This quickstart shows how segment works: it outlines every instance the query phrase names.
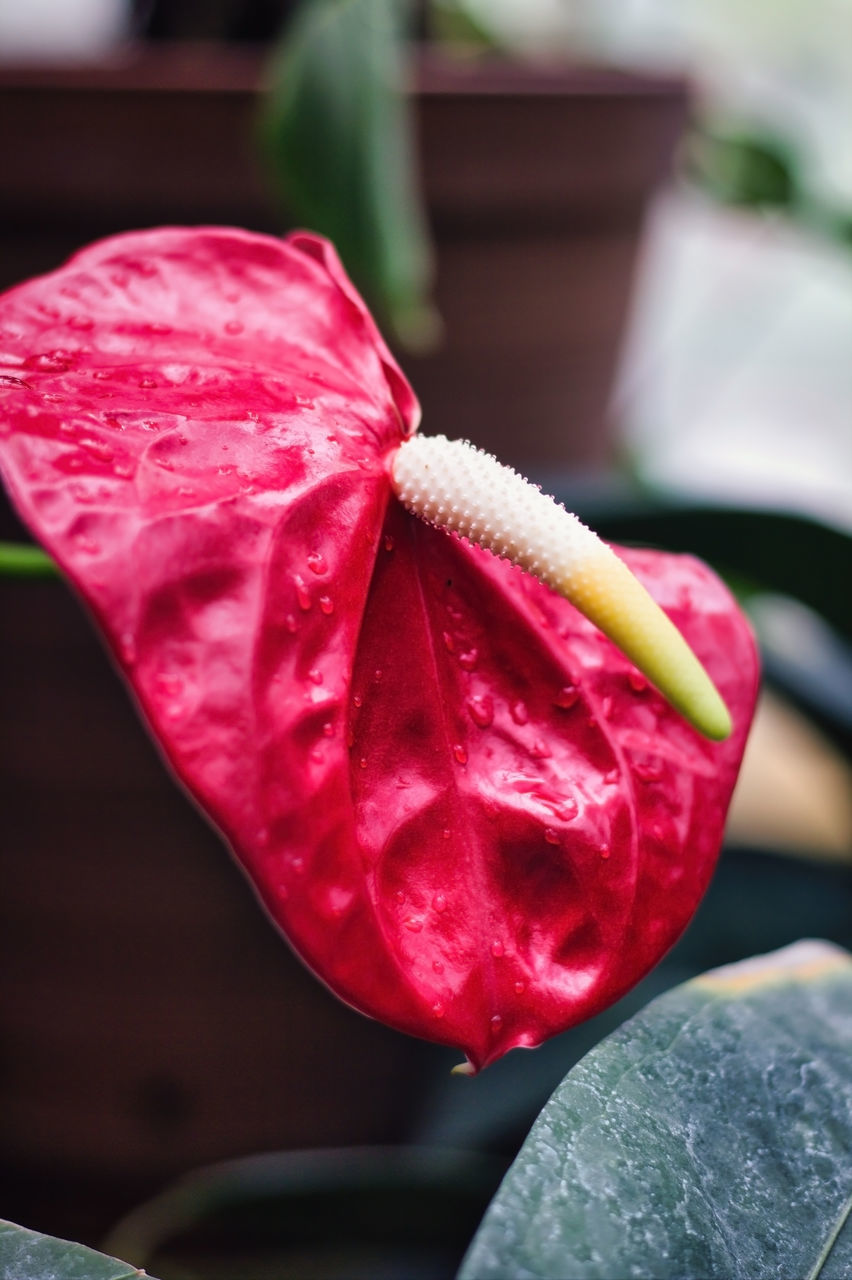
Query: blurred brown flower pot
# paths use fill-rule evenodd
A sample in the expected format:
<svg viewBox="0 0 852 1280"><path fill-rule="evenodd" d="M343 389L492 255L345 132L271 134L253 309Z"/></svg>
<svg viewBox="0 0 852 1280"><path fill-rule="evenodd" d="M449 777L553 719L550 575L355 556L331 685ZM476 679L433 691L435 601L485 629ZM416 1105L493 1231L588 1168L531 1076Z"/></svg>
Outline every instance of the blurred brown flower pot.
<svg viewBox="0 0 852 1280"><path fill-rule="evenodd" d="M532 472L600 467L612 460L614 443L606 408L621 342L645 211L651 196L666 178L685 117L687 98L683 82L579 66L541 68L508 62L455 60L429 55L417 65L416 98L424 192L437 243L437 298L446 326L446 342L430 357L400 357L424 404L427 429L467 436ZM176 46L126 54L111 65L77 69L0 68L0 118L4 139L0 230L0 286L54 266L77 247L100 234L162 222L232 222L274 232L282 227L256 163L253 133L262 62L255 53Z"/></svg>

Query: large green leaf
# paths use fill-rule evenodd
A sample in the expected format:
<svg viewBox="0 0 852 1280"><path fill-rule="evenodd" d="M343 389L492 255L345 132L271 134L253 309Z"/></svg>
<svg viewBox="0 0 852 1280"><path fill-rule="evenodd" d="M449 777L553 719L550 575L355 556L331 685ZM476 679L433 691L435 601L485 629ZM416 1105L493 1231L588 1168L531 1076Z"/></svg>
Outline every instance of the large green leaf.
<svg viewBox="0 0 852 1280"><path fill-rule="evenodd" d="M146 1274L128 1264L81 1245L32 1231L0 1219L0 1280L129 1280Z"/></svg>
<svg viewBox="0 0 852 1280"><path fill-rule="evenodd" d="M397 339L414 346L427 344L436 326L427 296L431 277L431 251L419 194L413 127L405 82L404 39L411 0L304 0L286 31L263 110L261 138L269 165L291 219L297 224L326 235L333 241L350 275Z"/></svg>
<svg viewBox="0 0 852 1280"><path fill-rule="evenodd" d="M488 1211L461 1268L460 1280L498 1280L568 1277L572 1280L695 1277L705 1280L839 1280L852 1272L852 956L827 944L809 942L705 974L659 998L591 1052L570 1073L542 1112Z"/></svg>

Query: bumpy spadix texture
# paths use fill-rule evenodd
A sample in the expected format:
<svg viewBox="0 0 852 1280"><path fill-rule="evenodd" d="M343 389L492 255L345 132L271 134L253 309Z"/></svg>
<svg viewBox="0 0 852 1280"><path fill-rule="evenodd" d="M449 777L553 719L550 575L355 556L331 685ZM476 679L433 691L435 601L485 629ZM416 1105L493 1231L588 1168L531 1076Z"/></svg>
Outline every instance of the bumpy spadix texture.
<svg viewBox="0 0 852 1280"><path fill-rule="evenodd" d="M285 242L225 229L165 230L121 236L85 250L59 271L0 298L0 464L17 509L85 598L173 770L222 831L292 946L342 998L398 1028L459 1046L477 1068L517 1045L531 1045L602 1008L641 977L683 930L709 880L754 701L757 665L749 630L724 587L699 562L650 552L619 552L697 652L733 715L734 732L724 743L709 743L684 722L612 644L566 600L517 568L408 514L392 493L389 471L400 445L417 428L417 403L327 243L303 234Z"/></svg>
<svg viewBox="0 0 852 1280"><path fill-rule="evenodd" d="M451 530L528 571L576 605L584 615L601 628L655 685L700 731L717 740L727 737L732 727L729 713L709 677L670 620L615 553L575 517L514 471L466 441L417 435L402 443L393 460L390 472L396 494L408 509L436 526Z"/></svg>

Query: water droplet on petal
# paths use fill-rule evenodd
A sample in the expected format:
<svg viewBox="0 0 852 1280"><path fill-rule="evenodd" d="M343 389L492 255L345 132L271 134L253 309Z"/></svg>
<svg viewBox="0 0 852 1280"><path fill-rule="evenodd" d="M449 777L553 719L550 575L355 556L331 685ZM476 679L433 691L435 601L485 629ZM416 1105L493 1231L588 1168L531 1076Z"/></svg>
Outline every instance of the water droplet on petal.
<svg viewBox="0 0 852 1280"><path fill-rule="evenodd" d="M432 900L432 905L435 911L442 914L447 908L447 901L445 895L439 892L435 894Z"/></svg>
<svg viewBox="0 0 852 1280"><path fill-rule="evenodd" d="M374 672L374 680L379 683L382 679L383 675L382 669L377 668Z"/></svg>
<svg viewBox="0 0 852 1280"><path fill-rule="evenodd" d="M516 724L521 725L525 725L529 719L529 714L526 704L521 700L517 700L512 705L510 709L511 715Z"/></svg>
<svg viewBox="0 0 852 1280"><path fill-rule="evenodd" d="M444 828L442 832L442 838L448 841L451 837L451 832L449 828Z"/></svg>
<svg viewBox="0 0 852 1280"><path fill-rule="evenodd" d="M367 768L367 757L361 757L359 761L359 766L362 770Z"/></svg>
<svg viewBox="0 0 852 1280"><path fill-rule="evenodd" d="M460 654L458 660L459 664L464 670L471 671L475 669L478 659L478 651L475 647Z"/></svg>
<svg viewBox="0 0 852 1280"><path fill-rule="evenodd" d="M170 719L177 719L185 713L185 707L182 697L185 687L183 679L180 675L167 672L161 672L155 677L154 684L155 691L162 704L163 713Z"/></svg>
<svg viewBox="0 0 852 1280"><path fill-rule="evenodd" d="M569 709L575 705L579 697L579 691L575 685L565 685L559 691L553 701L557 707L564 709Z"/></svg>
<svg viewBox="0 0 852 1280"><path fill-rule="evenodd" d="M467 708L471 718L480 728L487 728L493 723L494 707L492 698L488 695L478 695L468 699Z"/></svg>
<svg viewBox="0 0 852 1280"><path fill-rule="evenodd" d="M519 995L523 994L526 988L523 981L518 980L514 984L514 989L515 993Z"/></svg>
<svg viewBox="0 0 852 1280"><path fill-rule="evenodd" d="M432 1013L435 1018L439 1019L444 1016L445 1009L443 1003L437 1000L432 1006Z"/></svg>
<svg viewBox="0 0 852 1280"><path fill-rule="evenodd" d="M646 677L638 669L632 669L628 675L628 681L631 687L635 692L640 693L646 691L649 683Z"/></svg>
<svg viewBox="0 0 852 1280"><path fill-rule="evenodd" d="M309 681L318 686L323 683L323 673L317 669L313 668L307 672Z"/></svg>
<svg viewBox="0 0 852 1280"><path fill-rule="evenodd" d="M404 922L405 928L409 931L415 933L419 933L422 929L423 926L422 921L414 917L408 917Z"/></svg>
<svg viewBox="0 0 852 1280"><path fill-rule="evenodd" d="M493 941L492 942L490 948L491 955L495 958L501 958L504 954L504 943L498 939Z"/></svg>
<svg viewBox="0 0 852 1280"><path fill-rule="evenodd" d="M503 1020L501 1015L495 1013L490 1020L490 1024L492 1031L497 1032L502 1028Z"/></svg>
<svg viewBox="0 0 852 1280"><path fill-rule="evenodd" d="M448 653L455 653L455 640L451 632L445 631L442 634L443 643Z"/></svg>
<svg viewBox="0 0 852 1280"><path fill-rule="evenodd" d="M404 904L406 897L404 891L400 889L400 890L395 891L394 895L395 899L400 905Z"/></svg>
<svg viewBox="0 0 852 1280"><path fill-rule="evenodd" d="M363 700L360 695L356 694L353 698L353 703L356 708L360 708L363 704Z"/></svg>
<svg viewBox="0 0 852 1280"><path fill-rule="evenodd" d="M311 598L304 581L298 574L294 578L294 584L298 606L302 611L307 612L311 607Z"/></svg>
<svg viewBox="0 0 852 1280"><path fill-rule="evenodd" d="M66 372L70 367L72 362L70 355L66 352L58 350L55 351L35 354L24 361L24 367L45 372Z"/></svg>
<svg viewBox="0 0 852 1280"><path fill-rule="evenodd" d="M155 679L155 687L158 693L168 696L173 696L183 691L183 680L179 675L166 672L160 672Z"/></svg>
<svg viewBox="0 0 852 1280"><path fill-rule="evenodd" d="M298 625L296 619L293 614L287 614L284 620L284 624L288 632L295 634L298 629Z"/></svg>
<svg viewBox="0 0 852 1280"><path fill-rule="evenodd" d="M533 758L540 759L544 759L550 757L551 753L550 749L544 741L540 739L535 739L531 745L530 750L530 754Z"/></svg>
<svg viewBox="0 0 852 1280"><path fill-rule="evenodd" d="M156 380L150 377L144 377L139 380L139 387L143 389L152 389L157 387L157 383Z"/></svg>
<svg viewBox="0 0 852 1280"><path fill-rule="evenodd" d="M660 780L664 771L663 761L659 756L649 755L633 762L634 773L642 782L649 783Z"/></svg>
<svg viewBox="0 0 852 1280"><path fill-rule="evenodd" d="M599 846L599 853L602 859L607 859L610 857L611 853L610 847L608 843L604 842Z"/></svg>
<svg viewBox="0 0 852 1280"><path fill-rule="evenodd" d="M436 974L441 975L444 971L444 964L439 960L433 960L432 965L433 970Z"/></svg>
<svg viewBox="0 0 852 1280"><path fill-rule="evenodd" d="M319 597L319 603L321 611L326 615L332 614L334 607L333 600L327 594Z"/></svg>
<svg viewBox="0 0 852 1280"><path fill-rule="evenodd" d="M334 736L334 726L332 722L327 722L323 724L322 731L325 737L330 738Z"/></svg>
<svg viewBox="0 0 852 1280"><path fill-rule="evenodd" d="M552 828L546 828L544 832L544 837L546 842L552 845L558 845L560 842L560 838L558 832Z"/></svg>
<svg viewBox="0 0 852 1280"><path fill-rule="evenodd" d="M327 573L327 563L321 552L313 552L307 555L307 566L315 575L321 575Z"/></svg>
<svg viewBox="0 0 852 1280"><path fill-rule="evenodd" d="M315 748L310 751L309 755L312 762L316 764L320 764L323 763L323 753L317 748Z"/></svg>
<svg viewBox="0 0 852 1280"><path fill-rule="evenodd" d="M468 759L467 751L462 744L457 743L453 747L453 754L456 761L462 765L466 764Z"/></svg>
<svg viewBox="0 0 852 1280"><path fill-rule="evenodd" d="M392 535L386 535L384 538L383 543L385 551L390 552L394 549L394 539Z"/></svg>

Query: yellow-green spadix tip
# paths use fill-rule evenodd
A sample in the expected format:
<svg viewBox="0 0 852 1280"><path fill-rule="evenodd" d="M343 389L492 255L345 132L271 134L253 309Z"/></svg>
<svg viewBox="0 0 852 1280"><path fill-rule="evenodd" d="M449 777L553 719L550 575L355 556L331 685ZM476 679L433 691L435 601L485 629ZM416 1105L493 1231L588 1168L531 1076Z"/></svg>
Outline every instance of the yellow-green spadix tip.
<svg viewBox="0 0 852 1280"><path fill-rule="evenodd" d="M400 445L391 465L391 479L397 496L407 509L431 524L445 528L515 563L564 596L606 634L689 722L709 738L721 741L731 733L731 717L712 681L684 638L623 562L586 525L514 471L464 441L415 435Z"/></svg>

